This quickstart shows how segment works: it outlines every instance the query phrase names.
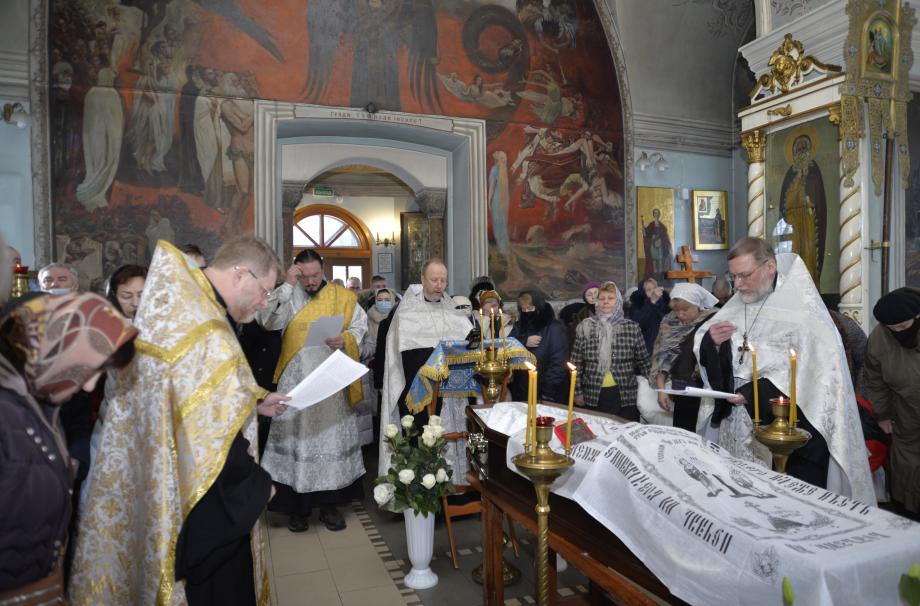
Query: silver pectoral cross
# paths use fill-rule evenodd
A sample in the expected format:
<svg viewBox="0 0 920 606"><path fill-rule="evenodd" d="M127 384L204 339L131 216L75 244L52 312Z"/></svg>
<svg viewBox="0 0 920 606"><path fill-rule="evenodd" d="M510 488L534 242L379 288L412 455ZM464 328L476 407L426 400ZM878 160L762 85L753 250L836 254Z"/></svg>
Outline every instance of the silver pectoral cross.
<svg viewBox="0 0 920 606"><path fill-rule="evenodd" d="M742 345L738 346L737 351L739 352L738 363L740 366L744 361L744 357L746 352L750 351L750 346L747 337L746 332L743 336L743 341Z"/></svg>

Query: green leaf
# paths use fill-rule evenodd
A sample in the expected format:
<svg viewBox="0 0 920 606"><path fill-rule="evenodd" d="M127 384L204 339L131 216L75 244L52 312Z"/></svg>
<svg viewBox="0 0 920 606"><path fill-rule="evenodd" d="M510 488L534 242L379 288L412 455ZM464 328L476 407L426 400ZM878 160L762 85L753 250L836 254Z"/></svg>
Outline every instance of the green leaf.
<svg viewBox="0 0 920 606"><path fill-rule="evenodd" d="M783 599L784 603L790 606L794 605L794 594L793 589L791 583L784 575L782 583L782 589Z"/></svg>
<svg viewBox="0 0 920 606"><path fill-rule="evenodd" d="M909 574L903 574L900 578L899 587L899 594L903 602L908 606L916 606L920 605L920 579ZM913 565L911 569L913 573Z"/></svg>
<svg viewBox="0 0 920 606"><path fill-rule="evenodd" d="M920 563L913 563L910 568L907 574L911 577L915 578L920 579Z"/></svg>

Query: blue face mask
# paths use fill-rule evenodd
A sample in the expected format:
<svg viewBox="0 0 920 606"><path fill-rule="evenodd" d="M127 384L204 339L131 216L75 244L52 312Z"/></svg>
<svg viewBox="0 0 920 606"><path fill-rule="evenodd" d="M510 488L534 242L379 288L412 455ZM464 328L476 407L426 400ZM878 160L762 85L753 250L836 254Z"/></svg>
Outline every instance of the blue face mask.
<svg viewBox="0 0 920 606"><path fill-rule="evenodd" d="M73 290L70 288L52 288L45 291L49 294L54 295L60 295L69 294Z"/></svg>
<svg viewBox="0 0 920 606"><path fill-rule="evenodd" d="M375 306L379 312L386 314L390 312L393 306L393 301L382 300L380 301L376 301Z"/></svg>

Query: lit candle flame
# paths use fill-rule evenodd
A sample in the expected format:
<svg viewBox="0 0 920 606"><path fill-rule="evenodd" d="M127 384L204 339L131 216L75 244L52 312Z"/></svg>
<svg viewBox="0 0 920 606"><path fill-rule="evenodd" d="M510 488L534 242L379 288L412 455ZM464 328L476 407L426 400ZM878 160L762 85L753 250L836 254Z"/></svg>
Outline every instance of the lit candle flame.
<svg viewBox="0 0 920 606"><path fill-rule="evenodd" d="M535 371L537 370L535 365L529 361L525 361L524 363L527 368L528 371Z"/></svg>
<svg viewBox="0 0 920 606"><path fill-rule="evenodd" d="M570 362L567 362L566 364L570 372L575 372L576 370L576 366Z"/></svg>

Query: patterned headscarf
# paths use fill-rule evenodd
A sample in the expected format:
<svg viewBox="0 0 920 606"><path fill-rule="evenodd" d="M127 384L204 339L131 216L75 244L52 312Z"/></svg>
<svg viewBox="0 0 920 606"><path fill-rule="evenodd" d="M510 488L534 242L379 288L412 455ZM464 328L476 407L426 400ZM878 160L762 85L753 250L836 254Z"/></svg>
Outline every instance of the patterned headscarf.
<svg viewBox="0 0 920 606"><path fill-rule="evenodd" d="M48 295L36 297L22 304L10 313L9 319L15 323L5 338L24 361L23 372L30 392L38 398L57 404L63 403L104 367L106 361L123 345L137 336L138 330L103 298L91 293L75 293L61 296Z"/></svg>
<svg viewBox="0 0 920 606"><path fill-rule="evenodd" d="M598 346L599 364L598 369L602 376L606 375L611 363L613 340L613 332L616 325L626 320L624 312L623 298L616 284L612 282L606 282L599 286L603 288L611 285L615 291L617 297L615 306L611 313L604 315L597 312L595 316L591 319L597 324L599 341ZM600 298L601 290L598 294L598 299Z"/></svg>

